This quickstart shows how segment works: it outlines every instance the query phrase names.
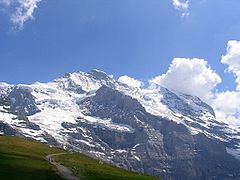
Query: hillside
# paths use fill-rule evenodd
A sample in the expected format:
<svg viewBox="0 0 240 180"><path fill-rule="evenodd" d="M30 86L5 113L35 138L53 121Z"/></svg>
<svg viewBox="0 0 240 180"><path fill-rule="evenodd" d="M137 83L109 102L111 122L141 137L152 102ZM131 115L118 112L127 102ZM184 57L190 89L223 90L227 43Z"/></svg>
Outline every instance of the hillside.
<svg viewBox="0 0 240 180"><path fill-rule="evenodd" d="M4 136L0 136L0 180L16 180L14 179L22 180L64 180L57 175L55 167L50 164L50 163L43 158L49 154L60 153L68 152L58 148L54 148L38 142L24 139L16 137ZM154 180L155 178L149 176L131 172L105 164L83 155L77 153L75 154L67 154L57 157L56 160L62 164L66 165L72 170L83 180L95 180L99 179L104 180L117 179L126 180L130 179L143 180Z"/></svg>

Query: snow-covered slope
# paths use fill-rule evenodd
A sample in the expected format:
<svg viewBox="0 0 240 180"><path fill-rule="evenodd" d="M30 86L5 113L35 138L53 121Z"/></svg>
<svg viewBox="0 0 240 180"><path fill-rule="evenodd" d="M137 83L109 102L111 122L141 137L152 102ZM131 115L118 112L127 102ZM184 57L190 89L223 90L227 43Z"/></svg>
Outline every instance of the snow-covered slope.
<svg viewBox="0 0 240 180"><path fill-rule="evenodd" d="M207 144L206 153L210 156L219 156L211 154L216 145L217 151L223 158L230 158L229 162L233 165L238 162L231 158L226 152L240 158L240 127L232 127L216 119L215 114L212 108L197 97L171 91L166 88L160 86L153 88L140 88L132 87L117 81L104 72L97 70L93 70L87 73L83 72L68 73L61 77L47 83L35 83L31 85L11 85L3 83L0 84L0 132L7 134L18 134L51 144L58 145L86 153L124 167L135 170L146 172L158 176L164 177L165 179L180 176L186 179L192 179L178 171L186 172L189 168L196 173L207 173L198 171L198 166L204 169L206 165L201 162L201 166L195 164L194 160L189 161L198 157L204 158L199 150ZM235 177L240 177L240 172L235 168L231 168L226 162L226 167L224 171L220 173L222 176L229 173L233 173ZM182 158L189 162L191 167L180 167L176 167L173 163L179 163ZM214 162L208 162L214 166ZM175 142L174 143L174 139L179 139ZM148 162L149 158L153 161Z"/></svg>

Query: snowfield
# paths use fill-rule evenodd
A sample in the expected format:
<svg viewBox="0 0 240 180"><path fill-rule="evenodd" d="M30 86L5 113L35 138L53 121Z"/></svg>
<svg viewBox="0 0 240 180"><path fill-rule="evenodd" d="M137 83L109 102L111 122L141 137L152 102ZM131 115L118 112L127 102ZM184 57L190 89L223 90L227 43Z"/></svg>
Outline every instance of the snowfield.
<svg viewBox="0 0 240 180"><path fill-rule="evenodd" d="M27 126L23 120L19 120L18 117L7 110L11 107L4 105L0 105L0 121L9 125L13 128L18 130L27 137L31 137L42 142L46 142L42 135L47 133L53 137L61 144L65 143L69 132L73 133L77 133L80 128L82 132L82 136L87 139L77 139L76 142L91 146L95 146L91 136L89 136L85 127L76 127L80 123L91 124L99 127L118 132L130 133L134 133L134 128L128 125L114 122L110 119L104 119L97 117L86 115L83 109L79 108L78 103L89 97L95 96L95 92L101 87L105 85L120 92L125 95L130 96L138 100L148 113L185 125L193 135L203 132L206 136L218 139L224 142L232 141L230 139L236 139L240 142L239 127L233 127L216 119L214 112L211 107L204 103L199 98L171 91L163 87L158 86L154 88L145 88L131 87L116 80L102 71L94 70L88 73L80 72L69 73L48 83L35 83L31 85L17 85L15 86L4 83L0 83L0 94L3 98L11 89L16 88L24 90L30 93L35 98L36 106L40 111L28 117L29 122L38 125L40 129L32 129ZM240 143L234 148L228 148L228 152L238 158L240 158ZM72 125L72 128L65 129L62 123L68 123ZM141 161L135 154L135 148L133 148L131 153L136 160ZM118 149L119 153L125 149ZM15 99L11 99L14 104ZM101 154L103 152L93 152Z"/></svg>

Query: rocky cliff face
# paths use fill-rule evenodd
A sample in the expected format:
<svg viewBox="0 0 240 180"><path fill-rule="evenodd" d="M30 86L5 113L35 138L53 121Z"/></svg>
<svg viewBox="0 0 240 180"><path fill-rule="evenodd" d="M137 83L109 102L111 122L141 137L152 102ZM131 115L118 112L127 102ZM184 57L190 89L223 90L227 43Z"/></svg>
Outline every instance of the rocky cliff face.
<svg viewBox="0 0 240 180"><path fill-rule="evenodd" d="M56 145L82 152L124 168L136 171L148 173L167 180L215 180L240 179L240 163L238 159L239 137L239 129L227 125L216 120L214 112L210 106L203 102L199 98L171 91L160 86L155 89L142 89L130 87L115 80L103 72L95 70L88 73L77 72L68 74L49 83L37 83L30 85L20 85L14 86L3 84L0 87L0 131L6 134L26 136L49 144Z"/></svg>

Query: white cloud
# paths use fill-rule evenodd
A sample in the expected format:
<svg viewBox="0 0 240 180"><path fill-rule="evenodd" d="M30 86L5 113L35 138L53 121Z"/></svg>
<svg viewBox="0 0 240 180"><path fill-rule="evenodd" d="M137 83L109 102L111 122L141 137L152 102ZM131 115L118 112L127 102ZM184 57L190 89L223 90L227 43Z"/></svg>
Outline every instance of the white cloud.
<svg viewBox="0 0 240 180"><path fill-rule="evenodd" d="M215 88L221 81L221 79L211 68L205 60L201 59L193 58L195 59L178 58L174 58L167 72L166 73L156 77L149 81L150 85L157 84L168 88L176 91L197 96L206 101L209 102L212 97L213 97Z"/></svg>
<svg viewBox="0 0 240 180"><path fill-rule="evenodd" d="M189 14L188 10L189 6L189 0L172 0L172 3L175 8L175 9L183 11L182 16L182 17L190 15Z"/></svg>
<svg viewBox="0 0 240 180"><path fill-rule="evenodd" d="M227 51L227 53L223 56L222 57L221 62L229 67L227 67L228 72L233 73L236 78L236 80L235 80L237 84L236 89L235 91L229 91L218 93L216 93L216 95L212 105L214 107L218 119L233 125L237 125L240 126L240 42L238 41L233 40L228 42Z"/></svg>
<svg viewBox="0 0 240 180"><path fill-rule="evenodd" d="M234 126L239 127L240 125L240 117L237 115L229 115L228 113L221 110L216 110L215 108L215 112L217 120L221 121L232 126Z"/></svg>
<svg viewBox="0 0 240 180"><path fill-rule="evenodd" d="M224 64L228 65L228 71L234 74L236 78L237 88L236 88L239 92L240 88L240 41L237 41L233 40L228 42L227 50L227 54L223 56L221 62Z"/></svg>
<svg viewBox="0 0 240 180"><path fill-rule="evenodd" d="M11 20L15 27L22 29L24 24L27 20L33 19L33 13L36 8L37 8L37 4L42 0L18 0L19 4L19 5L16 9L15 13L11 16Z"/></svg>
<svg viewBox="0 0 240 180"><path fill-rule="evenodd" d="M189 6L189 1L187 0L187 1L173 0L172 1L172 2L174 6L176 9L180 9L187 10Z"/></svg>
<svg viewBox="0 0 240 180"><path fill-rule="evenodd" d="M140 81L125 75L120 77L119 77L118 81L122 83L126 84L133 87L139 87L143 86L143 83Z"/></svg>
<svg viewBox="0 0 240 180"><path fill-rule="evenodd" d="M218 120L236 126L240 126L240 41L229 41L226 54L222 56L221 62L227 66L227 71L234 74L237 83L236 90L231 91L217 92L216 87L220 82L221 84L221 79L217 73L209 66L207 61L200 59L195 58L193 59L179 58L175 58L172 62L167 72L164 74L158 76L149 81L151 86L155 84L161 85L170 89L184 93L197 96L211 105L214 109Z"/></svg>
<svg viewBox="0 0 240 180"><path fill-rule="evenodd" d="M34 19L33 14L38 5L38 3L42 1L43 0L0 0L0 5L4 7L4 8L8 8L9 12L10 20L15 30L21 30L23 27L26 21L33 19Z"/></svg>
<svg viewBox="0 0 240 180"><path fill-rule="evenodd" d="M214 106L216 110L226 112L231 116L235 116L237 111L238 112L240 113L240 93L235 91L227 91L225 92L217 93L214 101L213 106Z"/></svg>

